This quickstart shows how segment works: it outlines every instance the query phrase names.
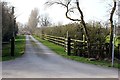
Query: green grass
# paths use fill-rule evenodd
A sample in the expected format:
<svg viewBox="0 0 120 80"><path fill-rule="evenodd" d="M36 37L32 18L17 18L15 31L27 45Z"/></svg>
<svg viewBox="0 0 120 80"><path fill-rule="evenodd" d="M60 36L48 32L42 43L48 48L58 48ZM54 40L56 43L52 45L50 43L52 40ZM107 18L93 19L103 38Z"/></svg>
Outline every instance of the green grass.
<svg viewBox="0 0 120 80"><path fill-rule="evenodd" d="M5 57L3 56L8 56L11 55L7 53L10 53L10 43L5 43L7 44L3 44L2 47L2 56Z"/></svg>
<svg viewBox="0 0 120 80"><path fill-rule="evenodd" d="M20 35L16 37L15 42L15 55L16 56L12 57L10 55L11 44L9 43L2 46L3 47L2 50L2 61L6 61L9 60L14 59L21 56L23 53L24 55L25 47L25 36L21 35Z"/></svg>
<svg viewBox="0 0 120 80"><path fill-rule="evenodd" d="M77 56L68 56L66 52L65 53L65 49L61 46L57 45L46 40L42 40L42 39L36 36L34 36L34 37L46 46L58 54L66 58L74 60L79 62L92 64L97 65L109 67L111 67L111 62L100 60L102 61L98 60L100 61L89 61L88 58L81 57ZM114 66L116 68L118 68L119 67L120 69L120 64L119 66L117 61L115 61Z"/></svg>

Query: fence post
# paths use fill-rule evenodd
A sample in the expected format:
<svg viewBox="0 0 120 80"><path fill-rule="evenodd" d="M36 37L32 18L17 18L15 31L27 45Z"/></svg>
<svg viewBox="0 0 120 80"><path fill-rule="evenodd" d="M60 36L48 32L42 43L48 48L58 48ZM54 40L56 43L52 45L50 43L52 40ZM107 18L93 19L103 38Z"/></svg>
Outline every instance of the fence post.
<svg viewBox="0 0 120 80"><path fill-rule="evenodd" d="M71 53L71 43L70 45L71 41L71 39L72 38L68 37L67 42L67 55L69 55L70 57Z"/></svg>
<svg viewBox="0 0 120 80"><path fill-rule="evenodd" d="M15 44L15 40L13 36L11 39L11 56L14 56Z"/></svg>
<svg viewBox="0 0 120 80"><path fill-rule="evenodd" d="M85 44L85 35L83 35L83 41Z"/></svg>

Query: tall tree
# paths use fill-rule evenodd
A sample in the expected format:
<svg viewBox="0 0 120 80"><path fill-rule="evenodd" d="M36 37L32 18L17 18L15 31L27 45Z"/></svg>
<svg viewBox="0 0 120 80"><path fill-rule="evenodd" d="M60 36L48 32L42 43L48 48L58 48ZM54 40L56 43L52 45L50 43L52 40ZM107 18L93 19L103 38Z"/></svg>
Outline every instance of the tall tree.
<svg viewBox="0 0 120 80"><path fill-rule="evenodd" d="M67 18L73 21L77 21L81 23L83 26L84 31L87 41L88 52L90 53L90 40L89 35L87 30L86 23L84 19L84 15L82 10L81 9L79 2L79 0L50 0L45 3L49 6L56 4L62 5L62 6L66 8L66 14L65 12L66 18ZM80 16L76 19L73 18L68 14L73 13L77 10ZM75 3L75 4L74 5L74 3ZM89 57L89 56L88 55L88 57Z"/></svg>
<svg viewBox="0 0 120 80"><path fill-rule="evenodd" d="M117 4L116 6L117 1L115 0L113 0L113 5L110 15L110 20L109 18L110 22L110 28L111 26L110 31L110 52L112 55L112 49L113 45L112 41L113 43L113 31L114 27L113 22L113 18L116 8Z"/></svg>
<svg viewBox="0 0 120 80"><path fill-rule="evenodd" d="M34 31L38 24L39 20L39 10L36 8L34 8L31 12L28 22L28 26L30 33L34 33Z"/></svg>

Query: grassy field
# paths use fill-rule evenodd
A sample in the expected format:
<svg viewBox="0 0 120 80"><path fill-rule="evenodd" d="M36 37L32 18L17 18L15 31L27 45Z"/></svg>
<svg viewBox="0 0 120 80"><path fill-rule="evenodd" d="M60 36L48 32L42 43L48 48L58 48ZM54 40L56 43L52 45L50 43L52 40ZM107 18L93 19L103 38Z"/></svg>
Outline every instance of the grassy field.
<svg viewBox="0 0 120 80"><path fill-rule="evenodd" d="M11 44L9 43L2 45L2 61L4 61L14 59L17 57L20 57L23 53L24 55L25 47L25 36L21 35L19 36L17 36L15 40L15 56L13 57L10 56L10 52Z"/></svg>
<svg viewBox="0 0 120 80"><path fill-rule="evenodd" d="M34 36L34 37L46 46L48 47L55 52L60 55L66 58L74 60L79 62L92 64L97 65L109 67L111 67L111 62L103 61L89 61L88 58L81 57L77 56L68 56L67 53L66 53L64 48L58 45L57 45L45 40L43 40L40 38L36 36ZM116 68L118 68L119 67L120 69L120 64L119 66L117 61L115 61L114 66Z"/></svg>

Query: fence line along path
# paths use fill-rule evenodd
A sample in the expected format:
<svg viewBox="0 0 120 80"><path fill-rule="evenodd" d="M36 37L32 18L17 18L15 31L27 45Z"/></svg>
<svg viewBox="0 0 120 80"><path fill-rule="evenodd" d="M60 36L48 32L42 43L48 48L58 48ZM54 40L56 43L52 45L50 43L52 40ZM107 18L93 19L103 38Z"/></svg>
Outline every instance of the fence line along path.
<svg viewBox="0 0 120 80"><path fill-rule="evenodd" d="M80 40L72 39L69 37L66 38L62 37L53 36L44 34L42 34L42 39L47 40L51 42L64 47L66 52L67 52L68 55L73 55L85 57L89 57L93 58L100 59L110 58L111 56L109 50L109 46L110 48L109 43L103 43L105 44L97 43L93 43L89 44L91 45L90 52L90 54L88 54L87 43L87 41L85 41L85 37L84 36L83 40ZM120 44L118 47L118 50L120 50ZM116 51L119 52L120 52L120 51Z"/></svg>

